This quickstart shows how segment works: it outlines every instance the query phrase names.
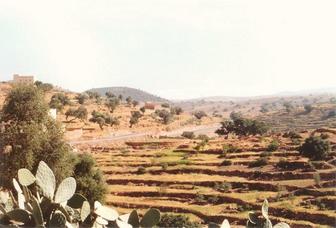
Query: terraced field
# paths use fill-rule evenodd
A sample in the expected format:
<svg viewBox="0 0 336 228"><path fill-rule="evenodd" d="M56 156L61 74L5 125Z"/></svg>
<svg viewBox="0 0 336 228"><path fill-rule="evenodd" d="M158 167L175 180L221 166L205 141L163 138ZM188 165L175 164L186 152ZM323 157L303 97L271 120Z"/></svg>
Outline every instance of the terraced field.
<svg viewBox="0 0 336 228"><path fill-rule="evenodd" d="M309 113L305 113L303 109L296 110L292 112L288 113L284 110L268 114L258 116L258 119L266 123L270 126L272 126L272 130L276 132L282 132L287 130L302 131L307 130L311 130L324 127L336 128L336 117L328 118L328 113L331 111L336 110L336 104L324 104L313 110Z"/></svg>
<svg viewBox="0 0 336 228"><path fill-rule="evenodd" d="M220 223L225 217L234 225L245 225L248 211L253 210L259 210L264 199L267 198L270 203L270 213L272 221L283 221L288 223L293 227L333 227L335 223L335 204L336 200L335 191L336 160L334 156L325 161L312 163L299 155L295 146L288 139L277 136L281 147L275 152L265 152L265 148L272 139L271 137L252 137L241 139L212 139L203 150L197 151L193 149L199 141L182 139L162 139L154 141L128 142L120 145L91 147L91 151L96 159L100 169L104 172L109 188L107 204L116 207L122 212L126 212L133 208L142 209L152 207L158 208L163 212L185 213L193 219L204 223L211 222ZM239 146L238 152L229 152L224 155L222 149L224 143ZM249 167L251 163L261 157L265 157L268 161L267 165L260 167ZM277 167L280 159L286 159L286 169ZM335 140L331 136L332 145L335 150ZM229 161L227 166L222 165L223 160ZM321 180L316 182L317 174Z"/></svg>

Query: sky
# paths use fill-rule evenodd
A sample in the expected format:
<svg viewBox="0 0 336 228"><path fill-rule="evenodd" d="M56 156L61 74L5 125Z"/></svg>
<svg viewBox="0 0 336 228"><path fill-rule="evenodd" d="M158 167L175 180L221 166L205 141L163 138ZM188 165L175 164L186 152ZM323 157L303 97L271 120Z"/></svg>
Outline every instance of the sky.
<svg viewBox="0 0 336 228"><path fill-rule="evenodd" d="M12 74L33 75L39 80L57 85L78 92L97 87L126 86L141 89L169 99L183 99L207 96L253 96L271 94L286 91L294 91L336 87L336 1L285 0L278 1L220 0L64 0L53 1L41 0L20 1L16 0L0 0L0 81L12 79Z"/></svg>

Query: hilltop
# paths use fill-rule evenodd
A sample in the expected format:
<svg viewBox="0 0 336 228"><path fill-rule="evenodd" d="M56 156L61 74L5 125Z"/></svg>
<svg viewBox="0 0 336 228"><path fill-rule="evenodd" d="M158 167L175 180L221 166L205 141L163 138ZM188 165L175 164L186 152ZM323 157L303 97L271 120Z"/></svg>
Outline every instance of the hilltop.
<svg viewBox="0 0 336 228"><path fill-rule="evenodd" d="M100 88L94 88L87 91L96 92L98 92L101 96L105 96L106 91L107 92L111 92L115 94L116 95L122 95L123 97L127 97L129 96L136 100L140 102L150 102L148 101L155 102L168 102L168 100L160 97L138 89L126 87L104 87Z"/></svg>

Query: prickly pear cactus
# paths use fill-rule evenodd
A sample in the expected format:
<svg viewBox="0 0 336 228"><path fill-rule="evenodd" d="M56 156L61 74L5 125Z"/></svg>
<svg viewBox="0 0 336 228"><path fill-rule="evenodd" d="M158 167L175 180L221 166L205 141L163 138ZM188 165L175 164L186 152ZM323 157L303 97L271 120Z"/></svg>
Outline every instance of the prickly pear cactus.
<svg viewBox="0 0 336 228"><path fill-rule="evenodd" d="M90 205L88 201L84 201L81 208L81 212L80 214L81 220L83 223L88 216L89 216L91 211L90 210Z"/></svg>
<svg viewBox="0 0 336 228"><path fill-rule="evenodd" d="M85 200L86 202L87 200L83 195L76 193L67 201L67 205L75 209L77 209L81 208Z"/></svg>
<svg viewBox="0 0 336 228"><path fill-rule="evenodd" d="M26 224L30 222L30 216L28 212L28 211L21 209L15 209L7 213L7 217L8 215L10 219L17 222L21 223Z"/></svg>
<svg viewBox="0 0 336 228"><path fill-rule="evenodd" d="M159 223L160 221L160 213L157 209L151 208L145 213L141 221L140 222L140 226L143 227L152 227Z"/></svg>
<svg viewBox="0 0 336 228"><path fill-rule="evenodd" d="M61 228L66 227L66 219L65 215L61 212L60 211L56 211L52 216L49 222L49 226L52 227L57 227Z"/></svg>
<svg viewBox="0 0 336 228"><path fill-rule="evenodd" d="M36 179L35 178L33 174L27 169L23 168L18 171L18 177L19 183L23 186L28 186L34 183Z"/></svg>
<svg viewBox="0 0 336 228"><path fill-rule="evenodd" d="M221 225L220 228L230 228L230 225L227 219L225 219Z"/></svg>
<svg viewBox="0 0 336 228"><path fill-rule="evenodd" d="M55 196L55 203L60 203L65 202L71 198L74 194L76 190L76 182L74 178L72 177L68 177L62 181L57 190Z"/></svg>
<svg viewBox="0 0 336 228"><path fill-rule="evenodd" d="M46 197L50 199L53 199L56 186L56 180L53 172L48 166L45 162L41 161L39 164L36 175L36 181L37 185L41 188L42 194Z"/></svg>

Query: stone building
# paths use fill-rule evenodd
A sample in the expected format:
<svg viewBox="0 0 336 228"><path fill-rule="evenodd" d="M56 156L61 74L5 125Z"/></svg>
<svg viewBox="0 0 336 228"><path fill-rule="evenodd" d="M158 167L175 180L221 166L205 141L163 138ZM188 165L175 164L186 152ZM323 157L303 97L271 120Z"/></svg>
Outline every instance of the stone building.
<svg viewBox="0 0 336 228"><path fill-rule="evenodd" d="M23 76L18 74L14 74L13 77L13 83L19 84L23 83L21 84L34 84L34 76Z"/></svg>

